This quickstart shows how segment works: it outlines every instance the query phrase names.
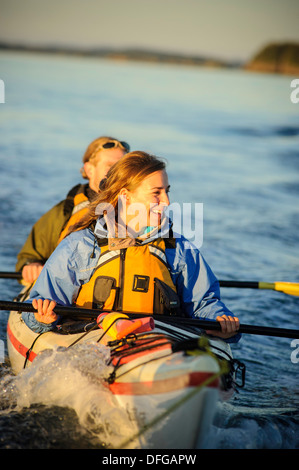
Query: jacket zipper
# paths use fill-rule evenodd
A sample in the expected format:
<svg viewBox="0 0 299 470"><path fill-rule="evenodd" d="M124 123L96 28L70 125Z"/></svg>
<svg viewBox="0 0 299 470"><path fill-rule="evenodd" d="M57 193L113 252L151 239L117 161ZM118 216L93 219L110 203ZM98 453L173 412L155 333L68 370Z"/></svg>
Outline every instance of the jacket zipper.
<svg viewBox="0 0 299 470"><path fill-rule="evenodd" d="M125 267L125 263L126 249L121 249L120 252L120 260L119 279L119 288L118 303L117 310L122 312L123 308L123 297L124 287Z"/></svg>

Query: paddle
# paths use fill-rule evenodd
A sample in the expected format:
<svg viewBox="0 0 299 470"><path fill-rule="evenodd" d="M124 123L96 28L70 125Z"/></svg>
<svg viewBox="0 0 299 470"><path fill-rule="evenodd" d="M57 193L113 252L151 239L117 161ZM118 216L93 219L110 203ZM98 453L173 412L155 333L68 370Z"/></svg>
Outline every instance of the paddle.
<svg viewBox="0 0 299 470"><path fill-rule="evenodd" d="M283 282L278 282L270 283L266 282L246 281L219 280L220 287L244 288L259 289L263 289L279 291L289 295L299 296L299 283Z"/></svg>
<svg viewBox="0 0 299 470"><path fill-rule="evenodd" d="M259 281L244 281L224 280L220 280L219 283L221 287L260 289L273 290L285 293L286 294L295 296L299 296L299 283L283 282L277 282L271 283ZM0 278L13 279L22 279L22 275L21 272L10 272L0 271Z"/></svg>
<svg viewBox="0 0 299 470"><path fill-rule="evenodd" d="M22 275L21 272L12 272L0 271L0 278L11 279L22 279Z"/></svg>
<svg viewBox="0 0 299 470"><path fill-rule="evenodd" d="M288 329L251 325L241 324L239 331L240 333L291 338L299 338L299 330ZM153 316L154 319L179 325L180 323L183 325L194 326L206 330L220 330L221 328L220 323L216 321L167 316L158 314ZM77 308L59 306L55 306L54 312L59 315L64 316L77 317L89 319L96 319L101 312L100 310L96 310ZM0 310L25 312L34 312L35 310L31 303L16 302L10 301L0 301ZM148 316L148 315L139 313L131 314L128 312L121 312L133 317Z"/></svg>

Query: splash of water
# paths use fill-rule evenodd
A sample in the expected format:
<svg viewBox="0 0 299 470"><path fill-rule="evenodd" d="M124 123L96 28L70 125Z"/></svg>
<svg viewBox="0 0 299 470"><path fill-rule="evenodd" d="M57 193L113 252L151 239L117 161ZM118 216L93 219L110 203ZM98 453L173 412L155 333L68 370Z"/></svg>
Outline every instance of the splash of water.
<svg viewBox="0 0 299 470"><path fill-rule="evenodd" d="M19 412L34 405L57 406L73 409L76 413L82 428L98 438L102 445L115 446L126 437L136 431L135 427L126 410L117 406L114 396L105 385L105 380L113 370L112 366L108 365L109 349L102 345L91 343L83 343L68 349L59 347L53 350L47 350L38 355L30 367L24 370L17 376L6 375L1 380L0 403L5 404L6 412L8 406L13 410Z"/></svg>

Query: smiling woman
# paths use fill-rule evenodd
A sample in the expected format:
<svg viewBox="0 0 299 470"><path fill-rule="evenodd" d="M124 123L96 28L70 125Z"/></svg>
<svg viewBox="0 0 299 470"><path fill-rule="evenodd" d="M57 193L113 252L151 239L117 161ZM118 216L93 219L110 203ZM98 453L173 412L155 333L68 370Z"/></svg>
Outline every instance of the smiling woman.
<svg viewBox="0 0 299 470"><path fill-rule="evenodd" d="M69 234L59 245L47 263L31 291L29 302L38 310L34 313L23 313L23 317L28 326L37 332L54 329L60 318L53 312L56 302L62 305L70 306L75 302L78 307L99 309L103 311L118 311L151 314L155 313L218 320L221 325L221 331L211 333L231 341L236 341L241 337L238 333L239 322L221 301L218 281L196 247L191 244L186 248L184 237L177 237L172 231L167 218L163 217L163 208L169 205L168 195L169 185L164 160L137 150L127 154L111 167L102 186L102 191L91 205L87 215L71 229ZM111 225L110 213L98 218L97 207L99 203L111 204L120 222L111 235L110 229ZM143 205L146 217L136 233L136 224L130 213L131 204ZM155 221L153 226L148 225L152 220L152 210L155 206ZM120 225L130 236L120 236ZM101 228L95 232L95 224L100 224ZM124 202L118 207L123 197Z"/></svg>
<svg viewBox="0 0 299 470"><path fill-rule="evenodd" d="M115 233L122 238L129 236L135 237L140 231L152 226L157 226L161 223L163 211L169 204L169 200L168 195L170 187L166 170L166 162L161 159L140 151L136 151L127 154L118 165L112 166L105 179L102 180L100 186L101 191L99 195L93 202L87 215L74 226L70 228L69 233L88 227L98 219L99 215L103 215L105 211L108 212L105 223L109 223L110 234ZM136 228L136 221L134 215L136 211L139 212L138 217L138 221L139 229ZM114 228L114 221L118 220L118 226Z"/></svg>

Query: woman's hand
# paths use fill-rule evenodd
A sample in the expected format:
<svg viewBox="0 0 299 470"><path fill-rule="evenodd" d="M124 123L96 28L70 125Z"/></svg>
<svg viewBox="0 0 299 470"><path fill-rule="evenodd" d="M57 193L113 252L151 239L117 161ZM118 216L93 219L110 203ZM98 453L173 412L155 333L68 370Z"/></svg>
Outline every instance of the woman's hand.
<svg viewBox="0 0 299 470"><path fill-rule="evenodd" d="M238 331L240 326L238 317L226 316L228 315L222 315L224 316L219 316L215 319L220 323L221 327L221 331L213 330L207 330L206 333L211 335L221 337L219 338L227 339L235 335Z"/></svg>
<svg viewBox="0 0 299 470"><path fill-rule="evenodd" d="M40 322L45 324L49 324L57 320L57 316L53 311L56 305L56 302L52 300L44 299L33 299L32 304L32 306L38 311L34 312L34 313L36 320Z"/></svg>

